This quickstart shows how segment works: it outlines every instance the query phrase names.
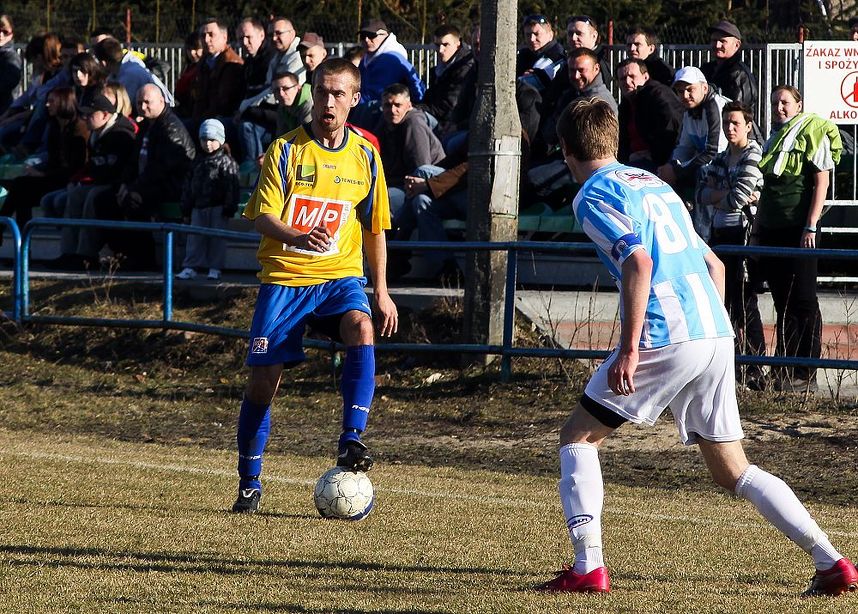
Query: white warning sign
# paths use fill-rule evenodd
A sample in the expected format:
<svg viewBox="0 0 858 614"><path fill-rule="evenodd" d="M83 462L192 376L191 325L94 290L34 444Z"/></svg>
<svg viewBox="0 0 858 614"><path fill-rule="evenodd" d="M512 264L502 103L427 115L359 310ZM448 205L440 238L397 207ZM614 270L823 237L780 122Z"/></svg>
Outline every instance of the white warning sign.
<svg viewBox="0 0 858 614"><path fill-rule="evenodd" d="M803 110L814 113L839 124L858 124L858 42L848 41L808 41L803 44L804 100Z"/></svg>

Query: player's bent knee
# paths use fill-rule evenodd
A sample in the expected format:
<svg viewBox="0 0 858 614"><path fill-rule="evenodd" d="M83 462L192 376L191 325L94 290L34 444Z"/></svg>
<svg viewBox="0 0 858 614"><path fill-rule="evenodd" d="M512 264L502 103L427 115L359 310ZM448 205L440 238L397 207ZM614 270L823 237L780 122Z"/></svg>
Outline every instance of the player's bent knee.
<svg viewBox="0 0 858 614"><path fill-rule="evenodd" d="M245 391L245 397L254 404L263 405L267 405L271 403L276 393L279 384L282 368L281 364L262 367L251 367L250 374Z"/></svg>
<svg viewBox="0 0 858 614"><path fill-rule="evenodd" d="M578 402L560 431L560 447L572 443L588 443L597 446L616 428L604 424Z"/></svg>
<svg viewBox="0 0 858 614"><path fill-rule="evenodd" d="M711 442L698 437L698 444L712 478L715 483L729 491L734 491L738 480L749 465L740 441L726 442Z"/></svg>
<svg viewBox="0 0 858 614"><path fill-rule="evenodd" d="M269 405L273 400L275 391L270 387L259 385L258 383L254 385L248 384L245 390L245 398L251 402L258 405Z"/></svg>
<svg viewBox="0 0 858 614"><path fill-rule="evenodd" d="M341 337L346 346L373 345L374 341L374 337L373 324L371 319L366 313L354 310L346 313L341 322Z"/></svg>

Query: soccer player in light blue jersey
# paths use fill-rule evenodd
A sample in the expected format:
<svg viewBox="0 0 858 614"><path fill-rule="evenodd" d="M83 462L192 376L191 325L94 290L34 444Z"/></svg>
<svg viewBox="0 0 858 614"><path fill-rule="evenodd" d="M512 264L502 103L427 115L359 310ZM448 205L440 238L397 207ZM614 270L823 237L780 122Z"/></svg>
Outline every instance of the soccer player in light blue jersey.
<svg viewBox="0 0 858 614"><path fill-rule="evenodd" d="M762 516L814 558L816 572L805 595L835 595L858 589L858 569L838 552L786 483L747 461L741 442L743 436L735 392L733 333L723 304L724 266L694 231L691 219L680 198L656 175L617 163L618 123L608 104L593 98L575 101L562 113L557 129L566 162L581 189L573 204L576 216L620 286L621 326L619 345L596 372L560 432L561 477L558 489L575 555L573 566L537 588L551 592L609 592L610 583L602 552L601 513L605 495L597 447L624 422L652 425L669 405L683 444L698 446L715 483L752 502Z"/></svg>

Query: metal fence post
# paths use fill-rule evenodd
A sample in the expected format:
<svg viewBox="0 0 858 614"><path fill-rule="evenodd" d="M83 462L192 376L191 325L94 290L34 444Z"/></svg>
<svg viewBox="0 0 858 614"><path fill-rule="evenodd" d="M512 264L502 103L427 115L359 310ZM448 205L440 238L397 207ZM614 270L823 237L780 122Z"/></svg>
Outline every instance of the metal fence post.
<svg viewBox="0 0 858 614"><path fill-rule="evenodd" d="M164 289L164 295L163 316L165 322L170 322L172 318L172 313L173 307L172 303L173 291L173 251L174 235L172 230L165 230L164 243L163 269Z"/></svg>
<svg viewBox="0 0 858 614"><path fill-rule="evenodd" d="M22 235L20 253L18 260L19 269L21 277L21 311L20 318L26 318L29 314L29 256L33 226L29 222L25 227Z"/></svg>
<svg viewBox="0 0 858 614"><path fill-rule="evenodd" d="M13 299L12 306L12 316L14 321L20 324L21 310L23 302L22 300L21 261L21 233L16 221L10 217L2 216L0 219L0 235L2 235L4 227L8 226L13 239L13 256L12 275L13 273L12 286Z"/></svg>
<svg viewBox="0 0 858 614"><path fill-rule="evenodd" d="M509 247L507 251L506 289L505 293L503 337L502 342L501 373L501 381L506 382L511 378L511 356L509 352L513 345L513 341L515 314L515 298L517 275L517 251L516 247Z"/></svg>

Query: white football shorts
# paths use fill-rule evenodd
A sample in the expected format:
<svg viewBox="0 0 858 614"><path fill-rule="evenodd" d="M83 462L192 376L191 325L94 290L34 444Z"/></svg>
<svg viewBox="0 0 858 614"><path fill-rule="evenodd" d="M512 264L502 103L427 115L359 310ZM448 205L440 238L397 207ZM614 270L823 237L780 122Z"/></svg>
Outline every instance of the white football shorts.
<svg viewBox="0 0 858 614"><path fill-rule="evenodd" d="M584 394L597 403L633 423L653 425L666 408L670 408L682 442L686 445L696 444L697 437L716 442L736 441L743 438L735 389L735 370L733 338L725 338L693 340L652 349L640 350L639 364L634 376L635 392L628 396L617 395L608 386L607 373L618 353L612 353L598 369L586 387Z"/></svg>

